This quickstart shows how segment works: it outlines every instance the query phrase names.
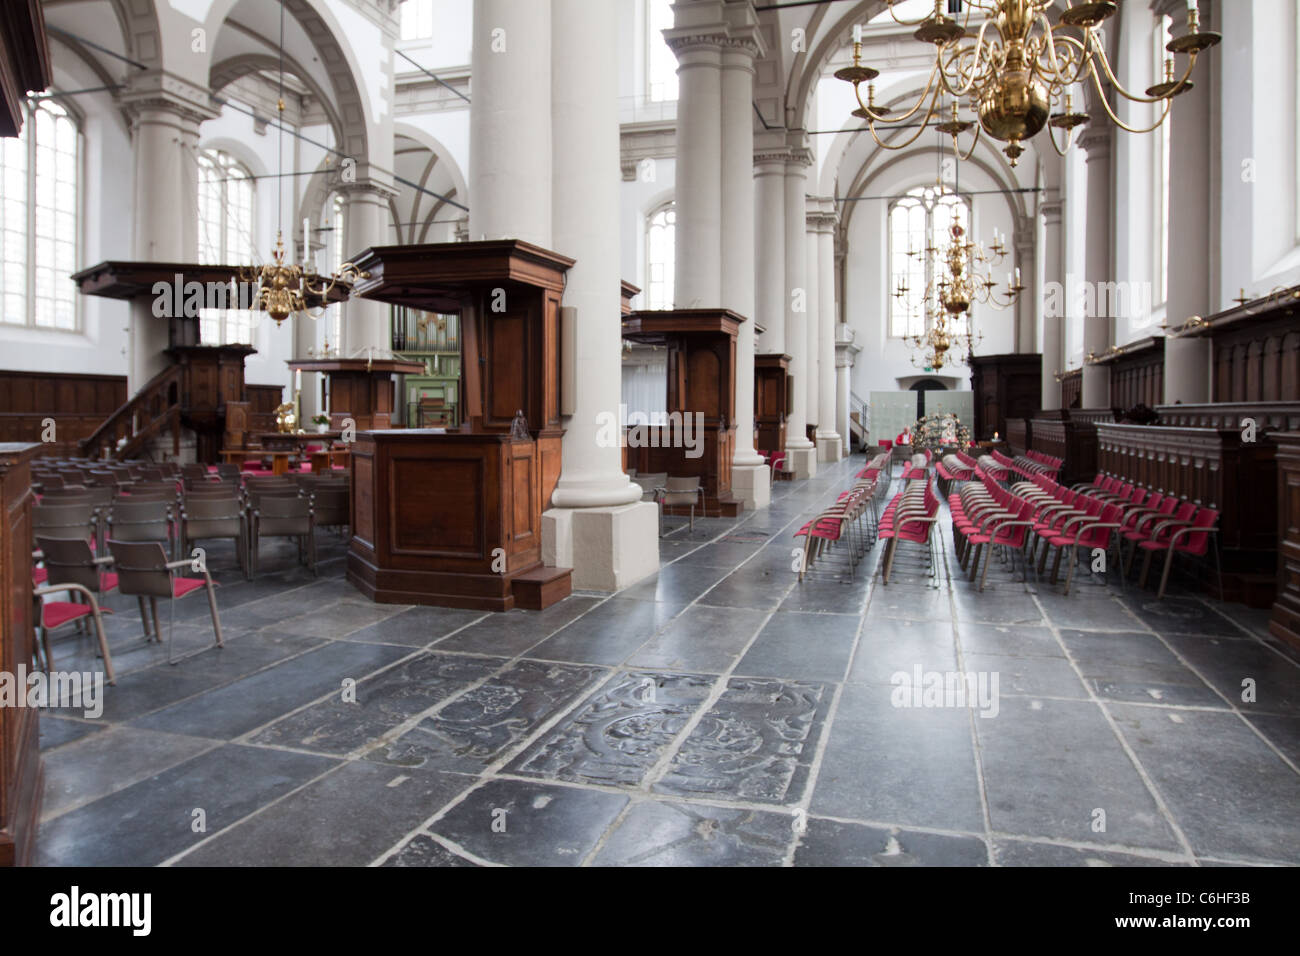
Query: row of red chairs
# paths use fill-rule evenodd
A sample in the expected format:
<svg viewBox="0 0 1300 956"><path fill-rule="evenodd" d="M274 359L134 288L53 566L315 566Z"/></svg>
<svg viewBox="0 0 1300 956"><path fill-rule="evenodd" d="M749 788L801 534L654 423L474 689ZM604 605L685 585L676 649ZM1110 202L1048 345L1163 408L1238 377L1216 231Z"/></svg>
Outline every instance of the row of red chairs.
<svg viewBox="0 0 1300 956"><path fill-rule="evenodd" d="M869 464L855 475L855 485L837 496L837 501L814 519L804 524L793 536L804 539L799 571L800 581L821 557L842 543L846 543L846 563L851 579L855 573L856 566L877 538L877 502L890 485L892 470L892 448L877 454Z"/></svg>
<svg viewBox="0 0 1300 956"><path fill-rule="evenodd" d="M910 482L906 489L892 499L879 520L879 537L887 541L884 559L883 584L888 585L893 566L900 544L909 543L924 546L925 571L936 583L941 561L942 536L932 532L938 519L939 498L935 491L935 480L931 477Z"/></svg>
<svg viewBox="0 0 1300 956"><path fill-rule="evenodd" d="M914 464L910 461L904 463L902 477L904 481L923 479L927 477L929 467L933 461L933 452L929 449L920 449L915 453L924 457L924 464Z"/></svg>
<svg viewBox="0 0 1300 956"><path fill-rule="evenodd" d="M1065 591L1068 595L1079 550L1091 555L1100 549L1108 558L1113 547L1120 581L1129 573L1138 550L1146 553L1138 584L1145 587L1152 556L1163 551L1166 556L1158 597L1164 596L1175 553L1204 557L1213 543L1217 571L1221 576L1215 535L1218 511L1122 483L1114 484L1101 475L1093 485L1068 489L1045 475L1038 475L1007 490L985 475L980 486L971 483L949 499L953 512L953 531L964 570L973 551L972 582L979 568L981 550L1002 547L1005 554L1021 553L1026 572L1037 556L1036 577L1044 571L1049 554L1056 549L1050 580L1055 584L1064 553L1070 552ZM987 574L988 553L979 580L981 591ZM1126 563L1123 558L1124 543L1133 545ZM1040 541L1044 544L1041 555L1036 554Z"/></svg>
<svg viewBox="0 0 1300 956"><path fill-rule="evenodd" d="M941 496L946 498L950 492L952 483L956 482L960 483L973 480L978 463L974 459L962 452L946 455L936 466L937 481Z"/></svg>

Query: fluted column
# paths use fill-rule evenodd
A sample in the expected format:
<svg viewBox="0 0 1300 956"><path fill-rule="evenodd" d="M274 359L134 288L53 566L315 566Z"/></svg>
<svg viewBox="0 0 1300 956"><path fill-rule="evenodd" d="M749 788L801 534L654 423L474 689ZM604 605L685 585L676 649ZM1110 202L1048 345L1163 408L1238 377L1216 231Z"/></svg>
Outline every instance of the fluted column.
<svg viewBox="0 0 1300 956"><path fill-rule="evenodd" d="M722 127L721 160L721 304L745 317L737 335L734 403L736 431L732 468L732 493L750 509L764 507L770 502L770 468L754 448L755 262L755 198L752 166L753 146L753 123L752 112L754 60L761 50L756 16L750 4L733 4L730 11L740 20L729 25L729 42L722 52L721 95Z"/></svg>
<svg viewBox="0 0 1300 956"><path fill-rule="evenodd" d="M218 115L208 107L207 93L173 78L164 86L161 74L151 73L135 79L122 99L131 119L132 136L134 216L132 224L132 257L138 260L191 263L198 260L198 221L197 217L199 124ZM133 394L168 363L165 353L170 344L168 323L153 316L151 301L143 297L135 299L131 309L128 391Z"/></svg>
<svg viewBox="0 0 1300 956"><path fill-rule="evenodd" d="M792 380L791 412L786 424L786 448L797 479L812 477L816 472L816 449L806 435L807 411L807 380L811 367L808 345L808 332L805 216L807 169L811 158L806 148L800 142L794 149L786 167L784 190L785 202L785 289L784 293L786 345L786 353L791 356L790 369Z"/></svg>
<svg viewBox="0 0 1300 956"><path fill-rule="evenodd" d="M786 350L785 321L785 168L789 152L781 149L774 151L762 151L755 154L753 187L756 207L754 240L756 252L756 319L765 329L757 348L762 354L783 354Z"/></svg>
<svg viewBox="0 0 1300 956"><path fill-rule="evenodd" d="M722 93L721 88L722 44L724 37L716 33L690 33L674 36L670 30L668 42L678 58L679 96L677 110L675 269L675 304L677 308L721 306Z"/></svg>
<svg viewBox="0 0 1300 956"><path fill-rule="evenodd" d="M1064 284L1064 237L1062 225L1063 202L1058 196L1039 204L1039 212L1043 222L1043 294L1038 297L1042 318L1041 371L1041 407L1046 410L1060 409L1061 388L1054 376L1064 370L1064 339L1066 290Z"/></svg>
<svg viewBox="0 0 1300 956"><path fill-rule="evenodd" d="M1086 219L1085 280L1093 291L1094 308L1084 318L1084 353L1099 356L1103 355L1113 342L1114 317L1109 314L1113 297L1099 293L1113 278L1112 247L1112 144L1115 127L1101 122L1091 125L1079 140L1079 144L1086 152L1087 184L1086 191ZM1085 364L1082 375L1082 408L1104 408L1110 406L1109 385L1109 366Z"/></svg>
<svg viewBox="0 0 1300 956"><path fill-rule="evenodd" d="M551 0L474 0L471 64L473 87L470 114L470 240L518 238L550 249L552 240L551 199Z"/></svg>
<svg viewBox="0 0 1300 956"><path fill-rule="evenodd" d="M1212 74L1208 74L1189 91L1174 98L1170 118L1170 153L1176 165L1170 188L1167 272L1166 324L1177 327L1195 315L1205 316L1212 308L1210 249L1211 245L1210 202L1212 191L1211 164L1211 106ZM1201 336L1166 338L1164 358L1164 403L1202 403L1210 401L1211 339ZM1207 0L1199 8L1204 29L1215 29ZM1167 4L1161 11L1180 19L1185 4ZM1200 68L1213 71L1219 66L1211 59Z"/></svg>
<svg viewBox="0 0 1300 956"><path fill-rule="evenodd" d="M822 210L817 222L818 256L817 260L818 310L818 401L819 407L816 440L819 462L833 462L840 459L842 451L841 435L838 431L837 414L836 328L837 324L835 293L834 233L836 220L834 200L828 197L822 200Z"/></svg>

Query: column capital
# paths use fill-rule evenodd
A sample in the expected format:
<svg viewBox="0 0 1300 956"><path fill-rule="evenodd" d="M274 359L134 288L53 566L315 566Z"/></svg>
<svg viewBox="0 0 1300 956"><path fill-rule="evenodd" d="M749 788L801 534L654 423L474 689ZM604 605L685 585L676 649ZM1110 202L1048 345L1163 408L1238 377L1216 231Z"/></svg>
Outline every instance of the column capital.
<svg viewBox="0 0 1300 956"><path fill-rule="evenodd" d="M1063 217L1064 200L1060 198L1056 198L1040 202L1038 209L1039 214L1047 225L1059 225Z"/></svg>
<svg viewBox="0 0 1300 956"><path fill-rule="evenodd" d="M766 167L765 172L770 173L784 174L784 166L790 158L790 150L783 148L763 148L754 152L753 161L755 167Z"/></svg>
<svg viewBox="0 0 1300 956"><path fill-rule="evenodd" d="M1099 119L1096 123L1090 124L1086 130L1077 138L1077 145L1087 153L1087 162L1109 158L1114 136L1114 129L1106 119Z"/></svg>
<svg viewBox="0 0 1300 956"><path fill-rule="evenodd" d="M813 161L812 151L805 146L790 148L786 162L787 166L787 174L804 175L806 169L812 165Z"/></svg>
<svg viewBox="0 0 1300 956"><path fill-rule="evenodd" d="M370 179L359 179L352 182L338 182L333 186L333 190L341 194L346 202L369 199L373 201L387 204L389 200L399 195L399 191L392 186Z"/></svg>
<svg viewBox="0 0 1300 956"><path fill-rule="evenodd" d="M159 70L134 75L121 96L121 101L133 120L138 120L143 114L153 111L174 113L180 120L195 124L216 118L220 115L220 109L213 101L209 91L172 74Z"/></svg>
<svg viewBox="0 0 1300 956"><path fill-rule="evenodd" d="M806 196L806 223L808 231L818 233L833 233L838 220L833 198L829 197Z"/></svg>

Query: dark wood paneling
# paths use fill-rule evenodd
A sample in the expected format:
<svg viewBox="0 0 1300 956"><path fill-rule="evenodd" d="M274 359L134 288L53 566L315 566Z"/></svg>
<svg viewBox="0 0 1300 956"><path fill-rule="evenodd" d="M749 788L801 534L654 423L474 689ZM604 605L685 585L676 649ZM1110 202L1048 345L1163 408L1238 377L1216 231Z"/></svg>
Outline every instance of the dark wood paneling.
<svg viewBox="0 0 1300 956"><path fill-rule="evenodd" d="M1139 347L1130 346L1124 353L1106 363L1110 369L1110 405L1114 408L1128 410L1140 404L1152 409L1164 399L1164 360L1165 338L1154 338Z"/></svg>
<svg viewBox="0 0 1300 956"><path fill-rule="evenodd" d="M784 451L786 441L785 426L788 403L788 368L790 359L788 355L774 353L755 356L755 401L756 449L771 452Z"/></svg>
<svg viewBox="0 0 1300 956"><path fill-rule="evenodd" d="M1107 424L1097 425L1099 468L1105 473L1132 481L1152 490L1174 495L1220 511L1219 545L1223 550L1224 598L1266 608L1274 602L1276 585L1277 513L1276 445L1267 437L1245 443L1239 430ZM1212 564L1200 564L1202 587L1217 588Z"/></svg>
<svg viewBox="0 0 1300 956"><path fill-rule="evenodd" d="M80 442L89 437L111 413L126 401L127 381L125 376L42 373L0 369L0 442L41 443L37 454L43 456L72 456L80 453ZM44 442L46 418L53 418L55 425L53 442Z"/></svg>
<svg viewBox="0 0 1300 956"><path fill-rule="evenodd" d="M1197 334L1210 336L1212 343L1212 399L1217 402L1283 402L1300 400L1300 300L1294 289L1208 317L1210 327Z"/></svg>
<svg viewBox="0 0 1300 956"><path fill-rule="evenodd" d="M1061 408L1066 409L1072 409L1081 406L1082 382L1082 369L1075 369L1064 373L1060 376Z"/></svg>
<svg viewBox="0 0 1300 956"><path fill-rule="evenodd" d="M974 406L973 438L978 441L992 440L995 431L1000 437L1006 435L1008 418L1024 418L1037 409L1041 400L1041 356L1034 354L1008 354L989 356L974 356L971 361L971 377Z"/></svg>
<svg viewBox="0 0 1300 956"><path fill-rule="evenodd" d="M1277 573L1277 597L1272 609L1269 631L1300 650L1300 431L1276 434L1272 436L1277 447L1276 456L1278 475L1278 535L1279 547Z"/></svg>
<svg viewBox="0 0 1300 956"><path fill-rule="evenodd" d="M1258 433L1300 431L1300 401L1268 403L1229 403L1161 405L1156 409L1160 416L1157 424L1182 427L1203 427L1223 429L1242 429L1246 420L1254 421Z"/></svg>
<svg viewBox="0 0 1300 956"><path fill-rule="evenodd" d="M32 444L0 444L0 622L0 672L16 676L20 667L30 672L33 661L32 529L31 524L32 497L30 463L39 446ZM33 707L0 706L0 866L24 865L32 860L43 788L43 767L38 748L38 709Z"/></svg>

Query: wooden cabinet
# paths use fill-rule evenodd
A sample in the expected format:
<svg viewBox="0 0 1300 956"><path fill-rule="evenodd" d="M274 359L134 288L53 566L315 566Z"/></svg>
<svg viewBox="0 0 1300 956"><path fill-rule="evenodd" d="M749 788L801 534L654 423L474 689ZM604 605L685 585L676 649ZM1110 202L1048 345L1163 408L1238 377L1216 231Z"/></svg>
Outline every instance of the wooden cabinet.
<svg viewBox="0 0 1300 956"><path fill-rule="evenodd" d="M1006 435L1008 418L1023 418L1031 415L1041 404L1041 357L1036 354L1006 354L1008 355L976 356L971 361L971 377L974 405L974 428L972 437L976 440L991 440L995 432L1001 437Z"/></svg>
<svg viewBox="0 0 1300 956"><path fill-rule="evenodd" d="M34 633L33 629L31 495L30 461L40 447L36 444L0 444L0 639L0 671L12 675L32 667ZM38 708L0 706L0 866L24 865L32 860L43 785L43 768L38 749Z"/></svg>
<svg viewBox="0 0 1300 956"><path fill-rule="evenodd" d="M1278 534L1277 596L1272 608L1270 632L1300 650L1300 432L1273 433L1272 439L1276 443Z"/></svg>
<svg viewBox="0 0 1300 956"><path fill-rule="evenodd" d="M762 451L779 452L785 450L785 424L788 405L790 356L782 354L756 354L754 379L756 436L755 448Z"/></svg>

